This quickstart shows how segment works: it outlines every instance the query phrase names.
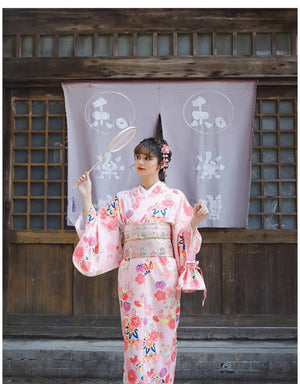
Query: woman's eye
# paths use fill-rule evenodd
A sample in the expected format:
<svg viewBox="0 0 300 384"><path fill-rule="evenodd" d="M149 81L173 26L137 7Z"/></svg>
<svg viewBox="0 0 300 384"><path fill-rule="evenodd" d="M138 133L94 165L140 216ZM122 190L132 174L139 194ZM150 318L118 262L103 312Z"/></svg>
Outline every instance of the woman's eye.
<svg viewBox="0 0 300 384"><path fill-rule="evenodd" d="M144 159L148 160L151 160L151 157L148 156Z"/></svg>

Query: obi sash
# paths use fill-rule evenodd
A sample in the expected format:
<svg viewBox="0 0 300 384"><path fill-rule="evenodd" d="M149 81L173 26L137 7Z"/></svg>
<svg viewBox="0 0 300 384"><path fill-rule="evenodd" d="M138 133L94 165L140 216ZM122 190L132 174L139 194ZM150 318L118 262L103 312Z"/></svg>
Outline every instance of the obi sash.
<svg viewBox="0 0 300 384"><path fill-rule="evenodd" d="M138 258L161 257L174 257L171 239L171 226L167 223L157 222L151 223L140 223L128 224L124 227L123 250L123 257L127 259L130 258Z"/></svg>

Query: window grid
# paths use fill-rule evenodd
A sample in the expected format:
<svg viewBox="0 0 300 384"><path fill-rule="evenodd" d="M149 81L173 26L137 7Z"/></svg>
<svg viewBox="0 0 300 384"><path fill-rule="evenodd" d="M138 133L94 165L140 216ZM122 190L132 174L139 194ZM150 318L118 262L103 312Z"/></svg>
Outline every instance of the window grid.
<svg viewBox="0 0 300 384"><path fill-rule="evenodd" d="M66 129L64 102L63 98L39 98L23 99L13 99L13 118L14 124L13 147L12 191L13 207L13 229L39 230L60 229L66 228L65 221L65 211L66 159L66 153L67 148L65 143ZM43 111L33 111L35 102L35 107L42 106Z"/></svg>
<svg viewBox="0 0 300 384"><path fill-rule="evenodd" d="M252 177L249 220L249 229L296 229L296 175L297 173L295 155L297 139L296 134L296 100L279 98L275 99L257 99L256 106L254 135L254 142L252 168ZM290 167L292 170L292 177L287 178L282 172L282 167ZM285 127L280 125L282 119L292 119L292 125ZM276 171L275 176L267 177L264 174L268 167ZM273 118L271 126L264 125L264 119ZM274 154L274 158L268 158L264 156L267 150ZM288 136L288 143L282 146L281 139ZM257 208L257 201L261 211L256 211L251 208L251 203ZM289 111L280 111L280 107L284 105L288 106ZM267 207L270 202L275 203L272 211ZM275 142L268 143L265 139L269 136L272 140L276 139ZM264 112L264 108L269 105L272 109ZM285 151L289 151L291 157L286 157ZM286 212L286 207L289 203L289 212ZM283 209L283 203L285 206L285 212Z"/></svg>
<svg viewBox="0 0 300 384"><path fill-rule="evenodd" d="M66 185L67 181L66 172L66 124L63 98L14 98L13 103L13 120L14 124L13 147L13 155L14 159L12 173L13 229L26 230L61 230L66 229ZM296 161L294 153L296 149L296 101L291 98L258 98L256 104L252 169L252 176L249 221L249 229L296 229ZM58 111L55 103L58 103Z"/></svg>
<svg viewBox="0 0 300 384"><path fill-rule="evenodd" d="M39 57L109 57L118 56L122 57L147 56L143 54L139 54L138 39L140 35L146 35L151 37L153 43L152 56L160 56L159 52L164 50L165 41L159 38L170 36L170 42L172 49L168 49L167 56L246 56L280 56L285 55L287 56L296 55L296 33L279 31L277 32L262 32L258 33L249 31L245 32L224 32L220 33L214 32L177 32L169 33L165 32L147 33L141 31L133 33L103 33L99 34L94 32L53 34L46 33L33 35L32 34L12 35L4 35L4 58ZM249 47L246 53L237 49L237 40L246 36L252 39ZM103 39L107 40L107 45L111 38L113 47L112 50L99 49L99 43L103 44ZM201 53L201 40L203 37L207 44L212 44L212 50L204 49L205 53ZM15 44L11 43L12 39L15 39ZM33 38L32 43L30 46L30 38ZM190 48L185 44L191 44ZM222 35L224 43L222 43Z"/></svg>

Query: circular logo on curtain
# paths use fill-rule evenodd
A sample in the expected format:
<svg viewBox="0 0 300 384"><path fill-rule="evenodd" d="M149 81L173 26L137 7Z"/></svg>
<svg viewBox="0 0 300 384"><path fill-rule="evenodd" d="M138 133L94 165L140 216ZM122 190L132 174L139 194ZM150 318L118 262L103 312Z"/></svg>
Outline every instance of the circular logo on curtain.
<svg viewBox="0 0 300 384"><path fill-rule="evenodd" d="M231 125L234 115L234 110L232 102L226 95L221 92L213 90L204 90L193 95L186 100L183 109L183 116L186 123L189 127L200 133L211 134L216 134L225 130Z"/></svg>
<svg viewBox="0 0 300 384"><path fill-rule="evenodd" d="M125 95L119 92L111 91L105 91L101 93L98 93L90 98L87 103L85 109L85 119L90 127L98 132L115 135L124 129L132 125L135 119L135 108L131 100Z"/></svg>

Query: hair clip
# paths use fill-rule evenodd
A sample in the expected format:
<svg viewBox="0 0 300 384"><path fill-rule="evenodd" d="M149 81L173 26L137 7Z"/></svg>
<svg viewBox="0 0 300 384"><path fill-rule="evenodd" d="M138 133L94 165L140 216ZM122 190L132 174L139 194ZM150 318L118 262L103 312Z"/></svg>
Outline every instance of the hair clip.
<svg viewBox="0 0 300 384"><path fill-rule="evenodd" d="M166 176L168 169L169 155L170 151L168 146L169 145L166 144L162 145L161 151L163 159L162 161L163 163L163 171L165 174Z"/></svg>

